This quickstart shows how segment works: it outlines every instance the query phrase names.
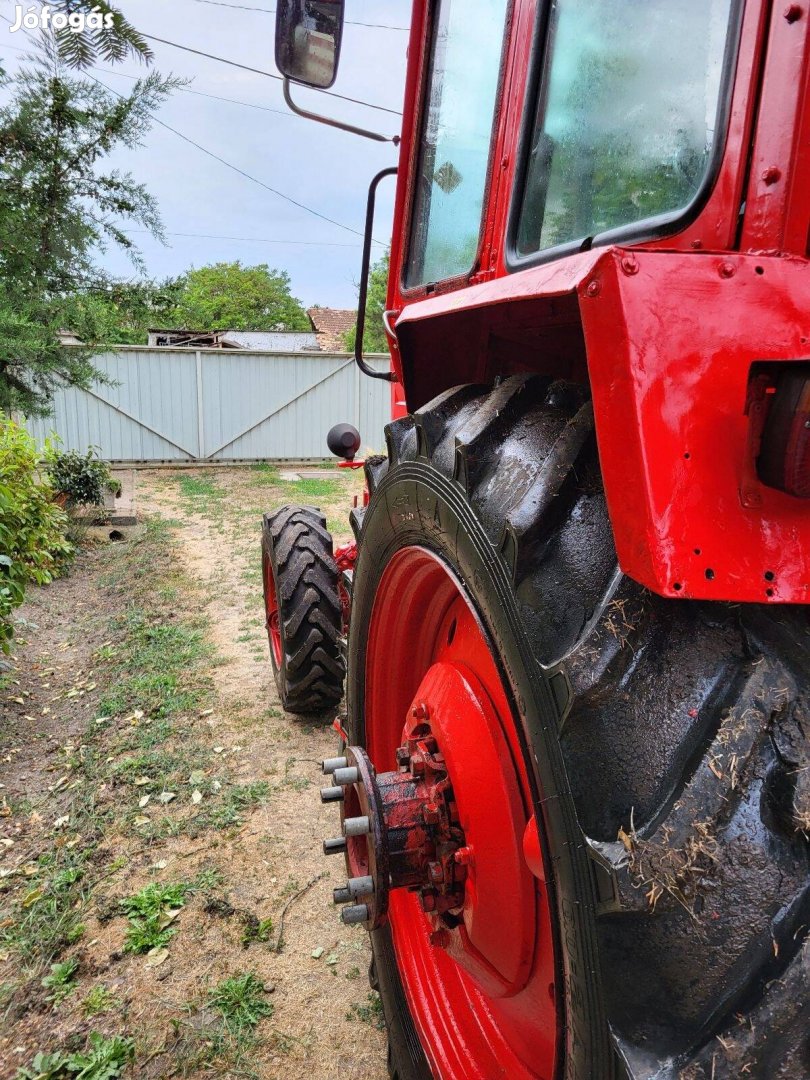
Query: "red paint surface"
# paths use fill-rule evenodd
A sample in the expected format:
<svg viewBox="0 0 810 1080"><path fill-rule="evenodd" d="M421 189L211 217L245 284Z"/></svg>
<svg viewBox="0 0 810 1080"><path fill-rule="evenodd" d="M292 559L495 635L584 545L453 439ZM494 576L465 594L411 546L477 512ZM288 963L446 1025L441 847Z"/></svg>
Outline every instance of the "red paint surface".
<svg viewBox="0 0 810 1080"><path fill-rule="evenodd" d="M749 418L745 413L750 371L755 362L810 358L810 327L807 322L810 266L805 260L731 255L722 258L636 252L640 271L632 277L621 272L619 251L606 254L595 274L601 286L598 296L588 297L586 285L578 289L587 345L600 454L608 503L621 566L629 575L662 595L722 600L807 603L810 598L810 504L747 477ZM740 492L745 479L753 490L755 505L745 505Z"/></svg>
<svg viewBox="0 0 810 1080"><path fill-rule="evenodd" d="M750 601L809 602L807 503L758 484L746 449L749 433L745 396L750 365L757 360L790 361L810 356L810 284L806 261L810 215L810 3L800 3L791 17L765 0L746 0L722 162L711 193L696 218L667 236L633 246L640 273L622 274L613 249L596 250L511 274L505 264L505 240L537 0L516 0L512 10L478 261L468 277L405 293L399 283L405 258L424 93L429 4L415 0L387 306L399 314L391 357L402 385L393 387L393 415L416 408L448 386L528 370L591 383L609 507L623 570L662 595ZM756 491L752 505L742 506L739 489L746 469ZM722 261L732 267L728 278L719 276Z"/></svg>
<svg viewBox="0 0 810 1080"><path fill-rule="evenodd" d="M522 838L532 814L532 793L510 705L484 631L455 578L437 557L421 548L407 548L394 555L381 581L369 628L365 709L367 750L379 774L393 769L414 705L423 702L447 765L465 841L466 877L462 924L437 936L445 924L422 910L417 896L404 890L391 892L389 914L395 950L410 1009L435 1075L445 1080L488 1080L499 1075L521 1080L553 1077L560 1026L553 990L556 979L550 908L544 882L532 875L524 857Z"/></svg>
<svg viewBox="0 0 810 1080"><path fill-rule="evenodd" d="M263 553L262 565L265 607L265 621L270 648L277 668L281 667L283 660L283 651L281 639L276 585L271 562L267 554Z"/></svg>

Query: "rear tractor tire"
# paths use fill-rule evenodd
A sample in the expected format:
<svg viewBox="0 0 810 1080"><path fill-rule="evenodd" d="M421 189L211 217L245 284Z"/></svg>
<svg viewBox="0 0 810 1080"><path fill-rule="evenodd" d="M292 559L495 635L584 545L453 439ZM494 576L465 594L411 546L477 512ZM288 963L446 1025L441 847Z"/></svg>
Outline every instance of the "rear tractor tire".
<svg viewBox="0 0 810 1080"><path fill-rule="evenodd" d="M342 608L338 587L338 570L334 559L332 538L326 527L326 518L314 507L286 506L264 516L262 534L262 569L266 620L272 668L282 707L289 712L299 714L318 714L334 708L342 699L345 668L342 652Z"/></svg>
<svg viewBox="0 0 810 1080"><path fill-rule="evenodd" d="M373 982L379 988L389 1033L389 1072L397 1080L612 1080L623 1078L799 1080L810 1075L807 937L810 909L810 622L807 608L691 602L661 599L622 576L617 564L594 438L592 410L584 388L518 375L495 387L457 387L387 429L388 460L369 463L370 505L352 515L359 549L353 584L347 687L349 745L363 748L386 792L402 781L411 760L400 745L418 717L449 775L448 821L462 836L451 875L465 900L449 912L437 905L436 890L420 884L392 891L386 920L372 924ZM396 819L385 828L395 846Z"/></svg>

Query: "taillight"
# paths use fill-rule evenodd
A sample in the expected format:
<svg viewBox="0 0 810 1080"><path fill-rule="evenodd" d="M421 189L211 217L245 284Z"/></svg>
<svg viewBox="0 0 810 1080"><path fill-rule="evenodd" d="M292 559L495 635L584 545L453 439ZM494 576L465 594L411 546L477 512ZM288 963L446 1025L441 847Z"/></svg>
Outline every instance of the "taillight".
<svg viewBox="0 0 810 1080"><path fill-rule="evenodd" d="M775 391L766 395L769 405L762 434L761 445L757 466L759 477L764 484L800 498L810 498L810 368L804 365L784 368L776 380Z"/></svg>

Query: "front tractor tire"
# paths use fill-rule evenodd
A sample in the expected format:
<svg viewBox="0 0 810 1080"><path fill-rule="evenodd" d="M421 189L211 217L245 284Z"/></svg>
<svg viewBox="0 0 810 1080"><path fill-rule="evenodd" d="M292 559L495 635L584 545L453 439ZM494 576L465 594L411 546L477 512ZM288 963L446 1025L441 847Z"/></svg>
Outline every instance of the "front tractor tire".
<svg viewBox="0 0 810 1080"><path fill-rule="evenodd" d="M808 785L803 782L810 766L810 636L807 609L669 601L646 592L618 571L594 439L593 412L582 388L527 375L507 379L493 390L478 385L453 389L387 429L388 459L367 469L371 504L354 515L358 554L348 643L348 731L350 744L364 747L378 774L394 775L403 759L397 749L414 715L425 716L453 785L449 805L463 831L467 865L464 908L441 914L414 886L392 893L386 923L372 928L372 985L380 991L389 1033L389 1070L395 1080L616 1080L616 1078L727 1079L808 1077ZM506 793L511 825L502 829L504 795L492 794L490 815L468 793L484 773L491 793ZM539 853L525 839L535 818Z"/></svg>
<svg viewBox="0 0 810 1080"><path fill-rule="evenodd" d="M338 570L334 559L332 538L326 527L326 519L316 508L303 506L286 506L264 516L262 532L262 569L266 622L273 673L282 706L288 712L299 714L319 714L334 708L342 698L345 667L341 649L343 616L338 587Z"/></svg>

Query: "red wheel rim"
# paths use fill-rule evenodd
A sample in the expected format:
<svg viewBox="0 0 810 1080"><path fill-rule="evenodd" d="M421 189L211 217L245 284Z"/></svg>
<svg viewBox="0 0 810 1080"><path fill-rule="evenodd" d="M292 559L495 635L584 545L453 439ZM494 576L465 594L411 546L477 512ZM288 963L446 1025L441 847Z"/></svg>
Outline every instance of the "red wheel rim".
<svg viewBox="0 0 810 1080"><path fill-rule="evenodd" d="M272 565L268 555L263 552L263 579L265 606L266 625L271 653L276 669L282 665L283 652L280 627L280 620L275 580Z"/></svg>
<svg viewBox="0 0 810 1080"><path fill-rule="evenodd" d="M404 889L391 893L389 913L393 944L409 1007L434 1074L442 1080L487 1080L500 1075L515 1080L548 1080L555 1074L561 1025L557 1001L551 912L532 814L533 796L513 711L485 632L461 585L447 566L428 550L413 547L400 550L386 567L376 595L369 628L365 686L366 748L378 772L396 768L395 756L408 715L415 705L426 705L449 770L471 860L461 925L450 928L422 910L416 895Z"/></svg>

